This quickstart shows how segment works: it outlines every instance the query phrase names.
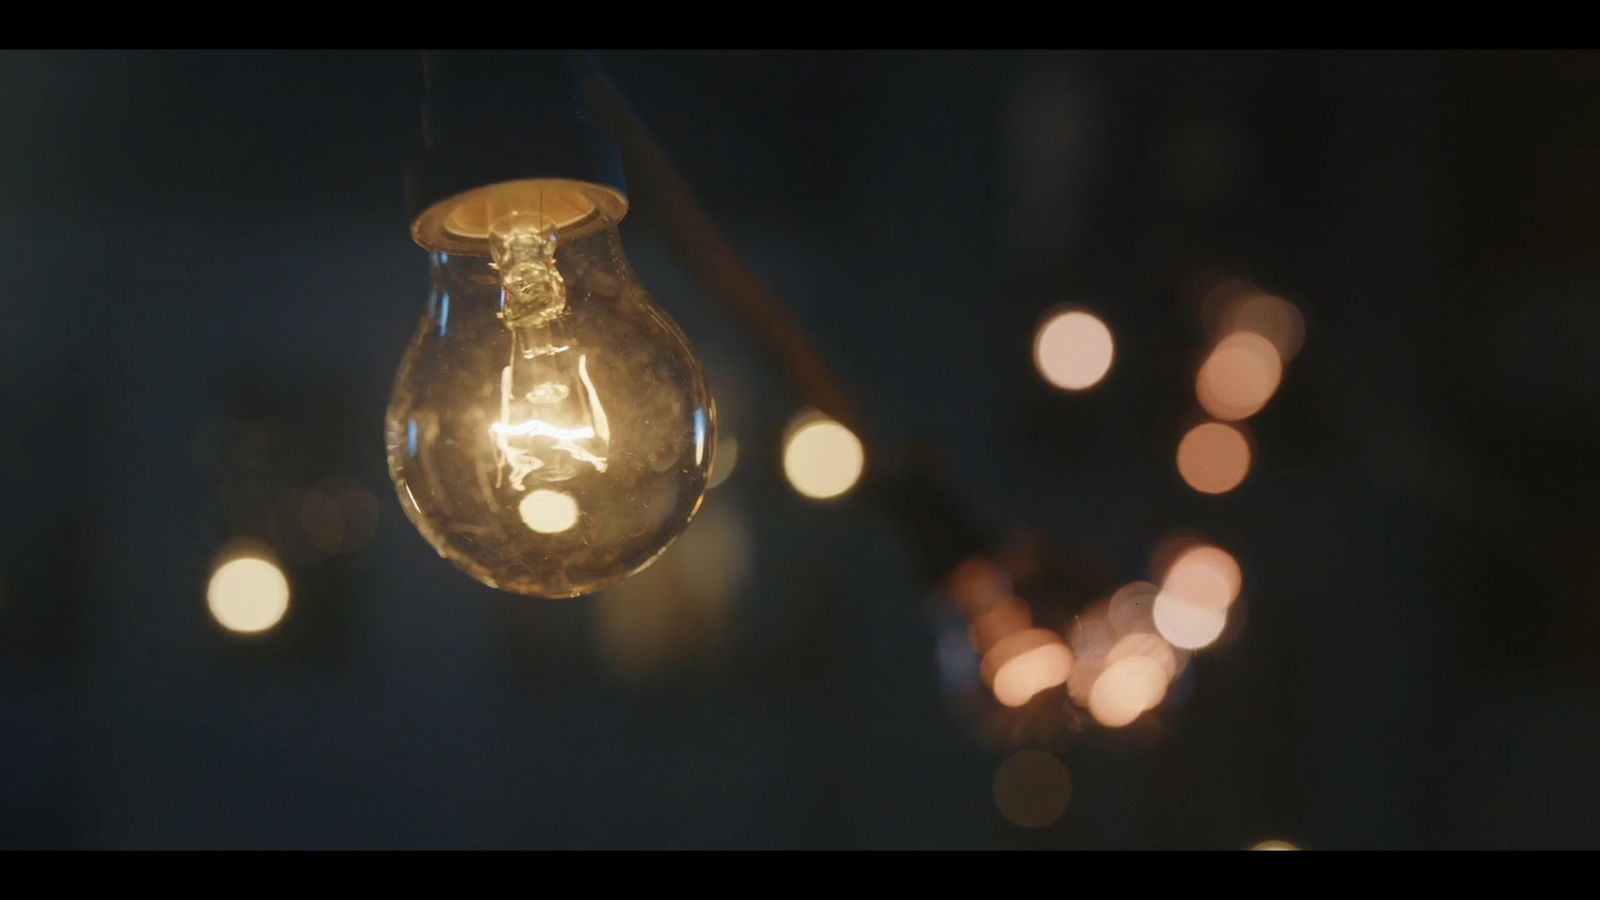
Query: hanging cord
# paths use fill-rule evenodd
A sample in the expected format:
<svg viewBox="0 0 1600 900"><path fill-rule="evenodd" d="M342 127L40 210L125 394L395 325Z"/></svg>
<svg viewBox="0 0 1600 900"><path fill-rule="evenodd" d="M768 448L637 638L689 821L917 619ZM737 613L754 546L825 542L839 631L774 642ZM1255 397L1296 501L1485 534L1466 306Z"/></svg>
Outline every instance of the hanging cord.
<svg viewBox="0 0 1600 900"><path fill-rule="evenodd" d="M580 53L573 56L586 90L589 111L595 125L617 142L622 154L635 209L651 225L672 254L748 331L796 391L815 408L847 427L866 444L871 440L859 409L816 351L775 292L761 281L717 228L684 179L628 103L590 54Z"/></svg>
<svg viewBox="0 0 1600 900"><path fill-rule="evenodd" d="M760 279L721 232L643 122L591 54L579 51L571 56L582 82L592 123L615 141L621 152L635 209L696 281L739 322L806 403L850 429L864 443L869 474L862 488L863 497L893 517L911 542L920 576L928 582L938 582L968 557L987 550L993 541L959 493L951 488L928 450L916 446L903 456L893 459L853 398L823 360L777 293Z"/></svg>

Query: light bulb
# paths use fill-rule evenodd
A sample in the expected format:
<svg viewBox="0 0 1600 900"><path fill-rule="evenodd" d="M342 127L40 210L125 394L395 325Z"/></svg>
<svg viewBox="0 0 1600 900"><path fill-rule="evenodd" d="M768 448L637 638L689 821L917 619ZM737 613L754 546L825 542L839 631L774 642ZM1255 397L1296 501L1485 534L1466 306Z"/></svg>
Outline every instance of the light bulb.
<svg viewBox="0 0 1600 900"><path fill-rule="evenodd" d="M580 180L539 179L505 182L468 191L432 205L413 224L414 238L431 253L432 290L425 315L401 363L387 415L388 463L403 509L440 555L488 586L520 594L560 598L595 592L649 566L685 530L705 495L715 441L715 410L704 373L679 328L642 288L622 253L617 227L628 205L619 191Z"/></svg>

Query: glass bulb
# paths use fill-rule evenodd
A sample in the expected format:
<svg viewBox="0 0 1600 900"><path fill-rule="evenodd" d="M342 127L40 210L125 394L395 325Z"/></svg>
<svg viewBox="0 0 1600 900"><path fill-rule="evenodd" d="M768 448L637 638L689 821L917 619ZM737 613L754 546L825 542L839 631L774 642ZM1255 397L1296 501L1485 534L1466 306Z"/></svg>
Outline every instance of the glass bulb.
<svg viewBox="0 0 1600 900"><path fill-rule="evenodd" d="M418 243L431 251L432 290L424 317L401 363L387 415L388 464L404 511L441 556L488 586L524 595L561 598L595 592L649 566L685 530L704 497L715 443L715 411L704 373L681 331L640 285L622 253L617 228L627 202L610 189L581 182L536 179L495 185L450 198L425 212L413 226Z"/></svg>

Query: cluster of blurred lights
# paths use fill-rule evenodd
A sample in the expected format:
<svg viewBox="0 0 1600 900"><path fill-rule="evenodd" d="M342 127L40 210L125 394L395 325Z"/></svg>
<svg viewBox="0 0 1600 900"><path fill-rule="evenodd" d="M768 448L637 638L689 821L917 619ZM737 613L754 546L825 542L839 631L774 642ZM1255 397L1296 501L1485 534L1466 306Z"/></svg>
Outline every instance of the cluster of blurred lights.
<svg viewBox="0 0 1600 900"><path fill-rule="evenodd" d="M1238 597L1242 586L1242 576L1237 562L1226 551L1211 545L1200 544L1183 552L1168 568L1152 607L1152 621L1159 632L1175 647L1193 650L1208 646L1220 636L1226 625L1229 608Z"/></svg>
<svg viewBox="0 0 1600 900"><path fill-rule="evenodd" d="M982 683L1002 707L1017 709L1060 687L1066 697L1106 728L1122 728L1162 703L1171 684L1184 672L1190 652L1210 645L1224 632L1229 608L1241 592L1241 573L1231 554L1209 544L1194 544L1161 565L1156 582L1133 582L1078 614L1066 636L1035 624L1029 604L1014 595L1010 575L1003 567L984 559L971 559L956 570L946 585L946 594L968 622L968 648L977 660ZM958 666L955 648L941 647L944 667Z"/></svg>
<svg viewBox="0 0 1600 900"><path fill-rule="evenodd" d="M1012 566L984 556L967 560L942 585L935 611L953 618L939 628L938 664L952 696L970 710L987 709L985 731L1013 750L1028 744L1061 745L1080 732L1085 719L1107 729L1127 728L1166 704L1175 684L1186 674L1193 654L1214 644L1227 628L1229 611L1241 594L1243 579L1237 560L1222 548L1189 536L1176 536L1162 542L1151 556L1151 580L1128 583L1079 611L1060 632L1037 621L1032 605L1017 595ZM995 804L1005 819L1021 827L1042 828L1062 816L1072 793L1065 763L1036 745L1012 753L995 776Z"/></svg>
<svg viewBox="0 0 1600 900"><path fill-rule="evenodd" d="M1132 582L1076 616L1068 635L1035 625L1030 607L1013 593L1010 573L988 560L970 560L951 577L946 590L968 622L964 648L941 648L942 658L963 650L975 655L977 675L1000 706L1018 710L1053 692L1081 708L1105 728L1123 728L1160 706L1194 652L1220 637L1243 584L1239 565L1225 550L1194 542L1165 552L1151 567L1155 582ZM1260 411L1274 394L1303 337L1303 320L1288 301L1228 283L1232 295L1220 315L1219 337L1196 374L1196 397L1213 419L1193 427L1178 444L1178 468L1186 483L1201 493L1222 494L1241 484L1251 465L1251 444L1236 424ZM231 543L218 555L206 594L215 621L234 633L256 634L272 630L289 610L290 582L269 543ZM792 489L812 500L831 500L847 494L860 480L867 460L860 439L840 423L810 409L792 418L784 438L782 466ZM1043 378L1061 390L1083 391L1103 381L1113 362L1114 343L1108 326L1088 312L1074 309L1051 314L1035 334L1034 362ZM363 486L349 479L326 479L307 492L289 492L284 499L301 534L323 554L352 552L369 541L376 524L377 502ZM1024 750L1005 759L995 777L995 801L1004 817L1022 827L1042 827L1058 820L1071 798L1071 777L1062 761L1042 750ZM694 585L721 610L748 568L748 547L709 531L705 549L718 559L689 559L705 553L677 553L690 567L658 566L657 575L677 584L699 572L726 573L726 584ZM639 650L674 628L635 628L637 605L627 583L605 596L618 657L653 656ZM558 531L570 526L572 513L554 492L532 492L521 512L535 530ZM719 486L731 474L738 457L738 443L729 433L719 441L709 487ZM1252 849L1297 849L1281 841L1267 841ZM681 550L698 547L691 531Z"/></svg>
<svg viewBox="0 0 1600 900"><path fill-rule="evenodd" d="M1213 544L1187 536L1175 536L1155 548L1150 565L1152 580L1131 582L1076 613L1063 633L1036 622L1033 605L1016 595L1012 569L986 556L967 560L944 582L937 607L966 625L962 632L943 625L938 650L939 666L953 697L973 698L996 712L984 716L1011 748L1030 743L1058 744L1064 734L1050 720L1067 722L1067 734L1077 734L1085 717L1106 729L1124 729L1164 705L1176 682L1186 673L1193 653L1214 644L1227 628L1229 610L1241 595L1243 577L1235 557ZM1037 746L1009 755L995 776L996 807L1007 820L1022 827L1041 828L1061 817L1071 796L1071 781L1063 761Z"/></svg>
<svg viewBox="0 0 1600 900"><path fill-rule="evenodd" d="M1285 299L1262 292L1244 281L1227 280L1211 289L1205 302L1213 323L1215 340L1196 373L1195 392L1198 403L1211 420L1195 425L1179 441L1176 466L1185 483L1202 494L1225 494L1243 482L1252 464L1252 448L1241 423L1261 411L1279 388L1286 364L1298 353L1304 338L1304 320L1298 309Z"/></svg>
<svg viewBox="0 0 1600 900"><path fill-rule="evenodd" d="M243 635L270 632L288 612L290 595L288 565L312 564L334 554L353 553L369 543L376 529L379 502L365 486L349 478L329 477L302 491L270 472L274 443L267 427L224 419L207 425L196 437L198 462L219 478L216 524L226 532L261 536L231 541L219 552L205 593L211 616L228 631ZM670 555L647 572L599 598L610 658L632 660L618 669L629 677L652 671L690 651L714 646L732 596L748 575L750 556L748 529L734 510L710 510ZM845 426L811 409L792 418L784 439L782 463L789 484L805 498L822 501L840 498L856 486L865 470L865 451L859 439ZM569 497L559 492L535 490L525 498L519 513L533 530L556 533L571 526L576 512ZM732 474L740 452L737 440L726 430L720 438L708 487L719 487ZM677 610L662 621L639 616L640 609ZM1012 666L1002 683L1015 681L1022 670ZM661 597L677 598L663 606Z"/></svg>
<svg viewBox="0 0 1600 900"><path fill-rule="evenodd" d="M1230 553L1208 542L1185 536L1163 542L1151 559L1150 580L1132 582L1078 612L1063 635L1037 624L1030 606L1014 594L1009 570L989 559L970 559L949 577L941 594L968 623L963 647L947 627L939 644L940 666L948 686L960 695L983 685L999 707L1028 714L1081 710L1102 728L1125 728L1162 705L1194 654L1221 638L1243 586L1241 568ZM1304 320L1296 306L1240 280L1218 283L1204 299L1213 343L1195 372L1195 397L1207 417L1184 433L1176 451L1178 471L1189 488L1208 495L1226 494L1242 483L1250 471L1254 449L1242 424L1269 404L1304 339ZM1081 309L1059 309L1046 316L1034 335L1033 362L1043 380L1063 391L1083 391L1102 382L1115 358L1112 334L1102 320ZM1058 819L1070 795L1070 780L1060 759L1032 748L1006 758L995 778L995 802L1006 819L1024 827L1041 827ZM1046 729L1018 727L1014 717L1002 721L1012 745L1033 740ZM1282 841L1267 841L1252 849L1297 849ZM968 677L965 659L976 659L981 679Z"/></svg>
<svg viewBox="0 0 1600 900"><path fill-rule="evenodd" d="M1293 304L1236 279L1220 283L1208 293L1205 304L1210 310L1214 340L1195 377L1195 395L1208 420L1191 427L1178 443L1177 468L1185 483L1198 492L1215 495L1226 493L1241 484L1251 468L1253 452L1242 423L1262 410L1279 388L1286 364L1298 353L1304 338L1304 318ZM1033 358L1037 371L1050 385L1065 391L1084 391L1100 383L1108 373L1115 355L1113 335L1102 320L1082 309L1060 309L1049 314L1035 332Z"/></svg>
<svg viewBox="0 0 1600 900"><path fill-rule="evenodd" d="M208 423L195 435L196 462L216 478L217 487L212 510L212 525L224 535L249 535L228 541L219 551L206 590L207 606L215 622L235 634L260 634L274 629L289 610L289 567L315 564L335 555L356 553L373 539L381 512L376 496L357 480L339 476L322 478L303 490L295 487L291 476L308 468L305 436L284 421L249 422L225 419Z"/></svg>

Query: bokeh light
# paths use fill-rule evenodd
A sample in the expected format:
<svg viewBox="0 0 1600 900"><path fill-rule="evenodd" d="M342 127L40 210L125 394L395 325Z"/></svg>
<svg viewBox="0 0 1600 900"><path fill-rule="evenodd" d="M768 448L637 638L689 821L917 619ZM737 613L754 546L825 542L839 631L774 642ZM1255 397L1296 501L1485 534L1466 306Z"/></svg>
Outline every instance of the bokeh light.
<svg viewBox="0 0 1600 900"><path fill-rule="evenodd" d="M1201 314L1209 333L1217 337L1239 332L1251 332L1264 337L1274 345L1285 365L1296 356L1303 345L1306 329L1304 317L1296 305L1282 297L1270 294L1248 280L1237 278L1221 278L1207 289L1201 302Z"/></svg>
<svg viewBox="0 0 1600 900"><path fill-rule="evenodd" d="M349 478L335 477L325 479L306 492L299 505L301 526L307 539L324 553L349 553L360 549L368 543L375 533L379 515L379 504L372 492L359 482Z"/></svg>
<svg viewBox="0 0 1600 900"><path fill-rule="evenodd" d="M1071 631L1070 644L1079 659L1102 658L1115 643L1118 635L1108 617L1108 608L1102 604L1085 611L1077 618Z"/></svg>
<svg viewBox="0 0 1600 900"><path fill-rule="evenodd" d="M835 498L849 491L861 477L866 462L861 441L848 429L834 420L811 413L800 418L791 429L785 444L783 461L786 477L797 492L809 498L821 500Z"/></svg>
<svg viewBox="0 0 1600 900"><path fill-rule="evenodd" d="M566 531L576 524L579 514L578 504L570 495L559 491L541 489L530 492L519 504L519 512L524 523L535 532L551 534Z"/></svg>
<svg viewBox="0 0 1600 900"><path fill-rule="evenodd" d="M1164 697L1169 680L1166 670L1160 662L1144 655L1134 654L1108 663L1096 679L1089 693L1088 704L1091 715L1102 725L1113 728L1126 726L1136 720L1142 714L1158 705Z"/></svg>
<svg viewBox="0 0 1600 900"><path fill-rule="evenodd" d="M1111 598L1108 604L1106 619L1117 634L1125 635L1131 633L1150 630L1153 626L1152 610L1154 601L1160 590L1157 585L1146 582L1134 582L1120 588Z"/></svg>
<svg viewBox="0 0 1600 900"><path fill-rule="evenodd" d="M1107 655L1118 639L1117 631L1109 620L1108 607L1102 603L1082 612L1072 627L1069 638L1069 644L1074 654L1074 666L1067 683L1067 691L1072 700L1081 706L1088 706L1091 689L1103 669Z"/></svg>
<svg viewBox="0 0 1600 900"><path fill-rule="evenodd" d="M287 611L291 592L286 576L264 548L246 546L223 556L211 576L207 590L207 605L214 619L225 628L234 632L248 634L263 632L278 624Z"/></svg>
<svg viewBox="0 0 1600 900"><path fill-rule="evenodd" d="M1008 596L984 613L973 620L970 630L972 646L980 653L987 653L989 649L1002 640L1029 629L1032 623L1031 611L1026 604L1014 597Z"/></svg>
<svg viewBox="0 0 1600 900"><path fill-rule="evenodd" d="M1042 750L1026 749L1011 755L998 766L994 781L994 800L1001 815L1015 825L1028 828L1043 828L1057 821L1064 814L1072 798L1072 780L1068 769L1060 759Z"/></svg>
<svg viewBox="0 0 1600 900"><path fill-rule="evenodd" d="M1155 624L1161 636L1175 647L1190 650L1200 649L1213 643L1221 634L1226 626L1227 612L1225 608L1215 608L1197 605L1165 590L1156 598L1153 614Z"/></svg>
<svg viewBox="0 0 1600 900"><path fill-rule="evenodd" d="M732 609L755 567L755 548L751 524L729 496L710 497L682 537L654 565L600 593L595 599L596 635L603 663L613 678L637 685L662 677L677 669L713 659L723 646Z"/></svg>
<svg viewBox="0 0 1600 900"><path fill-rule="evenodd" d="M1044 323L1037 332L1034 347L1035 364L1041 375L1054 386L1067 390L1083 390L1093 386L1104 378L1114 359L1114 342L1110 330L1100 319L1086 312L1072 311L1057 314Z"/></svg>
<svg viewBox="0 0 1600 900"><path fill-rule="evenodd" d="M1123 659L1133 656L1142 656L1156 662L1163 670L1169 683L1179 672L1179 658L1173 647L1157 634L1148 632L1136 632L1123 636L1105 656L1106 665L1110 666Z"/></svg>
<svg viewBox="0 0 1600 900"><path fill-rule="evenodd" d="M1151 576L1151 580L1158 584L1163 580L1175 561L1189 550L1202 545L1209 545L1209 539L1200 532L1190 531L1168 533L1157 542L1150 553L1148 570Z"/></svg>
<svg viewBox="0 0 1600 900"><path fill-rule="evenodd" d="M1298 851L1301 849L1293 844L1286 841L1278 840L1268 840L1257 844L1250 849L1253 851Z"/></svg>
<svg viewBox="0 0 1600 900"><path fill-rule="evenodd" d="M1254 415L1264 407L1278 387L1282 377L1282 361L1274 345L1262 336L1249 332L1233 332L1219 341L1200 368L1196 380L1196 395L1203 408L1220 421L1236 421Z"/></svg>
<svg viewBox="0 0 1600 900"><path fill-rule="evenodd" d="M1200 649L1213 643L1226 628L1228 608L1238 596L1242 588L1242 574L1237 562L1225 551L1209 544L1195 544L1180 552L1168 567L1162 579L1161 590L1155 600L1152 613L1157 632L1175 647L1186 650Z"/></svg>
<svg viewBox="0 0 1600 900"><path fill-rule="evenodd" d="M1239 485L1248 473L1251 465L1251 452L1248 440L1235 428L1219 422L1209 422L1194 426L1180 441L1177 452L1177 467L1181 476L1190 487L1199 492L1213 495L1226 493Z"/></svg>
<svg viewBox="0 0 1600 900"><path fill-rule="evenodd" d="M1262 336L1272 343L1284 363L1291 361L1298 353L1303 343L1305 328L1303 316L1295 305L1280 297L1258 292L1253 292L1235 298L1223 312L1221 325L1224 333L1247 332Z"/></svg>
<svg viewBox="0 0 1600 900"><path fill-rule="evenodd" d="M712 467L707 486L708 490L720 486L733 472L737 462L739 446L736 438L719 430Z"/></svg>
<svg viewBox="0 0 1600 900"><path fill-rule="evenodd" d="M1012 596L1013 580L1006 570L987 559L975 558L965 561L956 568L946 580L946 590L961 611L971 618L975 618L994 608Z"/></svg>
<svg viewBox="0 0 1600 900"><path fill-rule="evenodd" d="M258 424L229 419L220 419L205 423L196 430L193 441L193 453L196 464L210 474L221 477L236 477L260 470L267 465L269 457L269 436L266 428Z"/></svg>
<svg viewBox="0 0 1600 900"><path fill-rule="evenodd" d="M1002 704L1009 707L1022 707L1039 693L1067 682L1073 668L1073 654L1054 632L1043 629L1029 629L1012 635L996 643L984 656L982 669L985 680L990 682L996 698Z"/></svg>
<svg viewBox="0 0 1600 900"><path fill-rule="evenodd" d="M1238 563L1230 554L1216 546L1202 543L1190 546L1175 557L1162 575L1162 591L1182 596L1186 601L1210 608L1225 608L1237 598L1242 589L1242 573Z"/></svg>

